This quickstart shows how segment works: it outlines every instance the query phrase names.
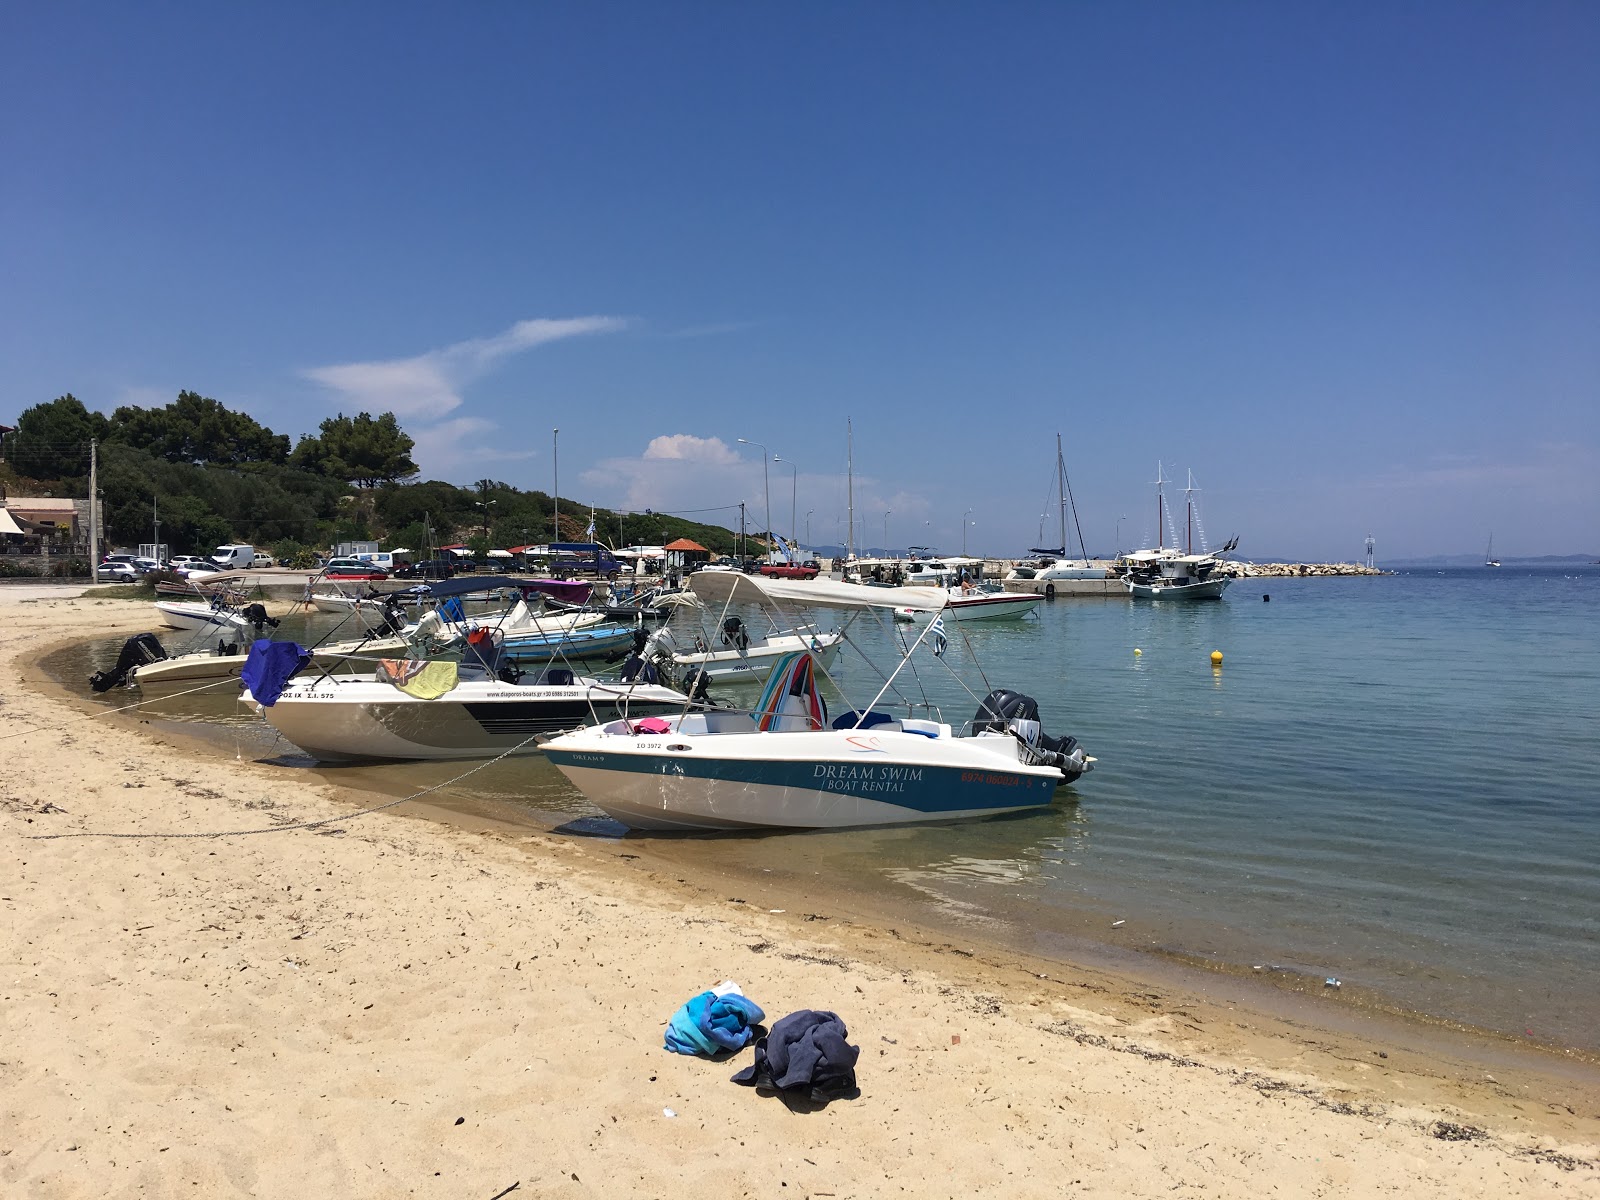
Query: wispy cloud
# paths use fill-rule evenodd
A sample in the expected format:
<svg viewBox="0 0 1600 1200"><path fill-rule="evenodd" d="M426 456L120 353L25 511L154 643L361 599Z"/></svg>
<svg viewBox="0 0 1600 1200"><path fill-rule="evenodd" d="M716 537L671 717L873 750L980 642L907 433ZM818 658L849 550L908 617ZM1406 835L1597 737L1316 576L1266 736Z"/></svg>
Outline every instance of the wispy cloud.
<svg viewBox="0 0 1600 1200"><path fill-rule="evenodd" d="M578 336L618 331L626 326L626 321L616 317L595 316L563 319L532 319L520 321L499 335L463 341L413 357L308 367L301 375L339 395L353 409L372 412L391 411L400 417L440 418L463 404L462 390L507 357L550 342Z"/></svg>

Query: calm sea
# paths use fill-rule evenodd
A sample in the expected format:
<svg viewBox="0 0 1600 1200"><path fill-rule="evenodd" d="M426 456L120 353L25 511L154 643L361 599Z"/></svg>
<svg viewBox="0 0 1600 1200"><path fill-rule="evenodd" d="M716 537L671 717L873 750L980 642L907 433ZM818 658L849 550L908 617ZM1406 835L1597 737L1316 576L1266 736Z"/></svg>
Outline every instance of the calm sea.
<svg viewBox="0 0 1600 1200"><path fill-rule="evenodd" d="M1067 958L1091 942L1121 954L1155 954L1308 989L1338 978L1341 998L1600 1052L1600 616L1600 568L1506 569L1404 570L1386 577L1237 581L1222 602L1190 605L1056 600L1027 621L959 626L949 658L964 661L969 640L990 682L1035 696L1048 732L1077 735L1099 765L1045 813L964 825L676 841L667 856L812 881L820 897L844 889L876 895L937 925ZM546 823L591 836L612 831L543 759L518 759L478 773L456 790L465 802L524 805ZM460 773L459 763L328 770L327 776L398 794ZM304 761L217 702L176 705L302 770ZM922 672L928 695L957 724L977 707L936 665ZM71 685L88 664L81 651L51 665ZM867 646L887 639L881 626L860 627ZM114 656L117 642L91 648L93 664Z"/></svg>

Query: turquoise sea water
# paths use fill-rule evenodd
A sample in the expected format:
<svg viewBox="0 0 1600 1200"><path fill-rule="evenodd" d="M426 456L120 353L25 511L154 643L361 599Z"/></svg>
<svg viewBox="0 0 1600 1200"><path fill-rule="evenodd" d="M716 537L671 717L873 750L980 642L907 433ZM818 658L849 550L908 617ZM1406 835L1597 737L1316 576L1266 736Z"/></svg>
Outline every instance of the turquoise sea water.
<svg viewBox="0 0 1600 1200"><path fill-rule="evenodd" d="M1600 585L1600 569L1528 570L1507 567L1352 578L1238 581L1221 602L1191 605L1061 600L1040 606L1038 620L960 626L949 658L963 660L969 638L991 683L1035 696L1048 732L1075 734L1100 763L1048 811L976 824L678 841L662 852L750 872L781 871L825 896L841 888L878 895L937 924L1067 957L1095 940L1122 954L1159 953L1313 988L1338 977L1342 996L1550 1043L1600 1052ZM455 789L467 800L520 805L549 824L590 835L613 832L542 758L500 762ZM330 770L326 775L398 795L460 773L455 763ZM962 723L977 705L932 663L922 674L946 719ZM185 702L188 713L242 730L227 704ZM247 724L262 753L281 753L252 721ZM57 671L69 685L84 663L77 657ZM882 627L862 627L863 643L882 642ZM847 685L866 682L864 671L844 671ZM92 655L115 657L110 641Z"/></svg>

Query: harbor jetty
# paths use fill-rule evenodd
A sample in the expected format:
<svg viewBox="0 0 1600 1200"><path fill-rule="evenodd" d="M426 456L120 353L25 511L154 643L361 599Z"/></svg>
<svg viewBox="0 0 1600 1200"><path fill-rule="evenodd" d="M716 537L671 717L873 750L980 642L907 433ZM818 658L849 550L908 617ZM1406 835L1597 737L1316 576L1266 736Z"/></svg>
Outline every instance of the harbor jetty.
<svg viewBox="0 0 1600 1200"><path fill-rule="evenodd" d="M1129 593L1122 579L1116 576L1111 560L1091 560L1093 565L1106 567L1107 578L1086 580L1041 580L1005 579L1003 586L1006 591L1075 598L1126 598ZM1271 577L1320 577L1384 575L1384 570L1355 563L1255 563L1227 561L1225 571L1234 578ZM987 579L1003 579L1017 564L1017 560L986 560L982 576Z"/></svg>

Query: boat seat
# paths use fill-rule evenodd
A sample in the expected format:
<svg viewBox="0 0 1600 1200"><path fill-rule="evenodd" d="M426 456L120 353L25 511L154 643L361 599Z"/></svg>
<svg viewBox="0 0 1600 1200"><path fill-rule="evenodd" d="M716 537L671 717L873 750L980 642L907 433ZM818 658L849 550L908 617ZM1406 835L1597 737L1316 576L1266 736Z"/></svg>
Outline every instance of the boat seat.
<svg viewBox="0 0 1600 1200"><path fill-rule="evenodd" d="M902 731L916 734L932 739L938 739L941 735L941 723L931 720L911 718L906 718L899 721L899 726Z"/></svg>
<svg viewBox="0 0 1600 1200"><path fill-rule="evenodd" d="M533 684L541 684L553 686L571 686L574 682L574 671L564 668L551 668L542 672L533 680Z"/></svg>
<svg viewBox="0 0 1600 1200"><path fill-rule="evenodd" d="M887 724L895 723L895 718L888 714L872 711L863 714L858 710L851 710L841 714L832 721L831 726L835 730L856 728L867 729Z"/></svg>

